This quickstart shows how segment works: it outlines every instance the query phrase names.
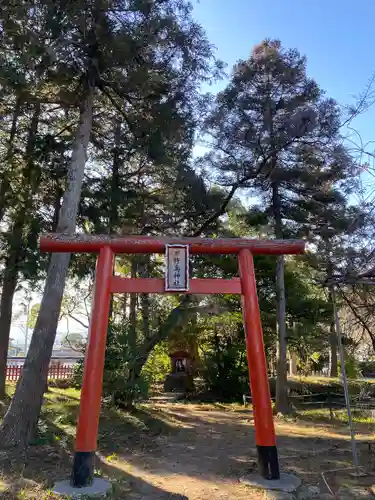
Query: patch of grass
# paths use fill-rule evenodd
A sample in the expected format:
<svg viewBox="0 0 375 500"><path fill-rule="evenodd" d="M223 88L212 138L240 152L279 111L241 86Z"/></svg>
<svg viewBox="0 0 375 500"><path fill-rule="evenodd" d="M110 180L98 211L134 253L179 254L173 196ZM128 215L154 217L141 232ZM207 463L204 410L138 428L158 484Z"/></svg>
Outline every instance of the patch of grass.
<svg viewBox="0 0 375 500"><path fill-rule="evenodd" d="M69 477L71 464L71 456L79 408L80 391L73 389L64 389L53 387L44 396L44 401L37 433L35 440L30 444L28 462L24 467L17 457L14 464L2 464L4 482L0 482L0 498L9 500L34 499L44 500L59 498L51 493L50 487L58 478ZM162 433L168 434L171 430L171 424L164 413L146 404L137 406L133 411L125 411L114 408L103 407L100 420L98 441L100 450L106 457L105 461L109 468L103 469L103 461L95 472L97 476L104 475L112 478L113 473L112 469L119 459L116 452L130 445L142 446L148 442L153 442L155 437ZM126 493L130 491L128 481L123 481L121 476L115 480L116 486L107 498L123 499ZM16 472L15 462L20 466L22 473ZM7 402L3 406L6 411ZM14 390L10 387L9 394Z"/></svg>
<svg viewBox="0 0 375 500"><path fill-rule="evenodd" d="M298 411L298 417L304 419L314 422L335 423L348 424L348 417L346 409L334 410L333 413L333 420L328 409L320 408L318 409L312 409L302 410ZM368 411L364 410L352 410L352 419L354 424L366 424L371 431L375 431L375 419Z"/></svg>
<svg viewBox="0 0 375 500"><path fill-rule="evenodd" d="M336 392L343 392L342 383L340 379L341 378L309 376L307 377L298 376L288 377L288 385L291 390L295 390L302 393L308 393L327 392L331 391ZM348 379L349 390L351 394L358 394L364 389L371 393L375 393L375 380L353 379Z"/></svg>

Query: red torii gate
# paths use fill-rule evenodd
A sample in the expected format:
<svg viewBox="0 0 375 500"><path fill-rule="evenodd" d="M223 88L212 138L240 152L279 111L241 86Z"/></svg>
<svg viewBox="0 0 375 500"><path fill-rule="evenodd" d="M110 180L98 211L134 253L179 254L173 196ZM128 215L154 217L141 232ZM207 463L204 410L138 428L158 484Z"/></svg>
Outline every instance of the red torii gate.
<svg viewBox="0 0 375 500"><path fill-rule="evenodd" d="M174 293L166 290L164 280L153 278L124 278L113 275L115 254L139 254L164 253L168 245L187 245L191 254L238 254L240 278L227 279L190 279L189 289L178 293L203 294L241 294L250 382L254 414L256 444L258 453L258 466L260 475L266 479L276 479L280 477L266 361L254 270L253 255L259 254L278 255L303 253L305 245L304 241L238 239L170 238L163 238L144 236L133 236L121 237L115 236L78 234L74 235L58 234L48 234L40 238L40 248L42 252L89 253L98 253L94 291L88 341L86 352L80 405L75 444L75 452L71 482L73 487L86 487L92 484L100 412L107 329L111 293Z"/></svg>

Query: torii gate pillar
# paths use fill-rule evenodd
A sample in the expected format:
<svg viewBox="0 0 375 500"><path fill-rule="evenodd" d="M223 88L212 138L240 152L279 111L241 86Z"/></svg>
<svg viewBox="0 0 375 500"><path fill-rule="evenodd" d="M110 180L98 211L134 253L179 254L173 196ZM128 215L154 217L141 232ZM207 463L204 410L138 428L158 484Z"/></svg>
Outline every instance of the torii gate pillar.
<svg viewBox="0 0 375 500"><path fill-rule="evenodd" d="M239 254L239 267L242 291L242 305L250 386L254 412L254 419L258 457L258 466L260 475L267 479L279 479L280 477L273 417L266 359L264 347L261 321L257 295L253 259L251 252L243 249Z"/></svg>

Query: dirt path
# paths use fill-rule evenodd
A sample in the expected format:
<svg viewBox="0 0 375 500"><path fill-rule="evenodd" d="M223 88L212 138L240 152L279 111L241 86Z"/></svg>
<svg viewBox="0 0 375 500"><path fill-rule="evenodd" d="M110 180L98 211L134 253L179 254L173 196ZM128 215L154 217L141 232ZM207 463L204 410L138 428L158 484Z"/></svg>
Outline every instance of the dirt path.
<svg viewBox="0 0 375 500"><path fill-rule="evenodd" d="M248 411L225 411L202 405L185 405L179 404L157 405L153 404L153 410L158 409L161 418L170 426L171 432L155 439L153 443L127 450L118 457L114 467L133 476L128 499L146 499L179 498L193 500L257 500L263 498L263 493L243 487L239 482L240 477L256 467L256 453L252 420ZM344 429L339 431L329 426L318 426L303 422L277 423L280 464L283 471L295 473L307 484L319 486L324 493L327 491L322 481L321 472L350 465L349 443ZM334 477L329 479L333 486L336 480Z"/></svg>
<svg viewBox="0 0 375 500"><path fill-rule="evenodd" d="M96 474L100 473L109 478L113 486L113 491L109 498L116 500L259 500L264 498L263 492L250 489L240 483L239 478L256 469L256 450L253 424L251 412L240 407L224 406L217 404L205 405L164 402L153 402L129 413L111 408L103 411L100 424L99 449ZM281 471L297 474L304 484L319 487L322 499L328 490L321 475L323 471L331 489L336 492L342 487L360 486L364 495L345 496L345 498L368 498L368 486L375 484L374 471L375 457L368 453L368 446L360 440L374 439L368 424L357 424L358 447L362 464L366 465L369 473L364 480L351 477L349 471L329 472L333 469L341 469L352 466L348 430L342 423L325 421L318 423L301 416L297 421L277 421L276 426ZM41 444L30 448L26 467L18 460L14 460L5 453L4 462L0 470L0 498L12 500L26 499L41 500L55 498L48 491L55 481L69 476L71 470L72 450L75 417L70 412L70 406L65 405L70 424L62 428L55 423L48 428L50 435L59 438L52 443Z"/></svg>
<svg viewBox="0 0 375 500"><path fill-rule="evenodd" d="M238 482L239 477L249 470L249 463L255 466L256 452L253 443L252 429L249 424L249 414L203 410L198 407L173 404L169 405L153 405L154 409L159 407L162 417L171 427L171 434L157 437L152 445L147 445L144 450L133 450L120 456L115 465L141 481L134 480L132 486L136 491L129 495L128 499L155 498L176 498L196 500L262 499L263 495L259 492L253 492L249 496L249 490ZM153 486L166 493L166 496L152 496Z"/></svg>

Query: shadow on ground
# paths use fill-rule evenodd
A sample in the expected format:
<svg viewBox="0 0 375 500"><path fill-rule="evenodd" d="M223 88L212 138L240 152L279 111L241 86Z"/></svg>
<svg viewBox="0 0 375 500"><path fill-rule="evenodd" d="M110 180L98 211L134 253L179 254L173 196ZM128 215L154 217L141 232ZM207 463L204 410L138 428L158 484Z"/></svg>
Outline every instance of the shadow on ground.
<svg viewBox="0 0 375 500"><path fill-rule="evenodd" d="M66 397L53 393L53 397L43 412L36 439L29 448L27 456L21 455L12 450L0 451L0 498L12 500L24 498L53 498L48 491L56 481L69 478L71 471L74 429L78 412L78 399ZM188 500L188 497L168 491L168 489L153 485L128 471L118 467L113 450L122 447L136 449L143 450L147 442L152 442L154 438L162 433L166 435L171 431L168 425L148 410L135 409L131 414L107 407L102 413L99 437L99 446L101 450L96 459L96 474L108 477L113 486L110 498L135 500L147 498L164 500L169 499ZM111 458L105 454L111 449ZM58 415L56 410L58 405Z"/></svg>
<svg viewBox="0 0 375 500"><path fill-rule="evenodd" d="M254 431L250 411L223 411L214 407L209 410L189 405L174 404L149 410L154 416L157 409L164 426L169 426L169 434L163 432L150 442L144 441L141 446L132 447L132 443L117 442L115 446L118 451L118 463L126 463L135 473L146 477L168 482L173 491L183 488L182 492L192 498L242 498L240 492L236 490L239 477L256 470L256 452ZM360 484L367 487L373 484L374 479L372 466L373 458L369 456L367 444L359 442L358 447L361 464L367 468L369 476L359 481L349 475L353 470L331 473L332 469L346 469L353 466L348 432L341 422L320 422L318 427L311 421L297 420L277 422L278 446L281 471L298 475L304 483L320 487L323 492L328 492L320 473L325 472L332 489L337 490L342 484L349 485ZM221 489L229 485L233 496L220 496L207 488L207 496L198 497L193 487L194 483L204 486L205 484L218 485ZM107 444L102 449L111 454L112 446ZM358 429L365 432L368 426L359 424Z"/></svg>
<svg viewBox="0 0 375 500"><path fill-rule="evenodd" d="M27 459L8 452L6 458L0 459L1 474L0 489L0 498L10 500L29 498L34 499L51 499L55 497L50 494L50 490L56 481L69 478L71 471L72 455L70 446L65 446L61 444L45 444L30 447ZM173 493L164 488L156 486L117 467L100 455L96 459L96 474L107 477L112 482L112 490L109 498L116 499L139 500L147 499L162 500L189 500L186 496ZM54 430L52 425L49 430ZM69 438L66 443L70 442Z"/></svg>
<svg viewBox="0 0 375 500"><path fill-rule="evenodd" d="M240 500L249 498L249 490L239 484L239 477L257 469L255 439L251 412L247 410L230 411L213 405L203 406L178 404L145 405L129 414L112 408L103 410L100 425L97 471L112 480L113 490L111 498L136 499L161 499L217 500L232 499ZM11 493L0 498L17 499L21 491L31 488L34 492L29 498L44 498L34 493L48 488L57 480L69 477L72 457L74 427L77 414L77 401L66 401L57 417L52 402L43 413L44 418L36 445L31 447L25 465L20 457L2 456L1 465L4 482L11 486ZM320 472L351 466L350 444L343 426L337 429L334 422L320 422L318 428L312 421L299 420L277 422L278 447L282 471L296 474L307 484L317 485L326 493ZM360 459L370 470L371 462L366 445L360 446ZM328 473L331 488L337 489L340 485L338 476ZM365 485L372 484L374 477L370 475L361 482ZM251 498L261 498L251 494Z"/></svg>

